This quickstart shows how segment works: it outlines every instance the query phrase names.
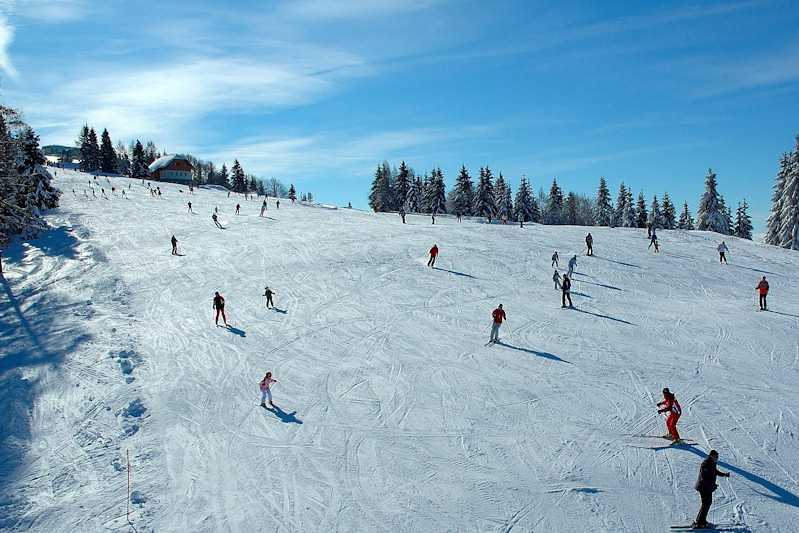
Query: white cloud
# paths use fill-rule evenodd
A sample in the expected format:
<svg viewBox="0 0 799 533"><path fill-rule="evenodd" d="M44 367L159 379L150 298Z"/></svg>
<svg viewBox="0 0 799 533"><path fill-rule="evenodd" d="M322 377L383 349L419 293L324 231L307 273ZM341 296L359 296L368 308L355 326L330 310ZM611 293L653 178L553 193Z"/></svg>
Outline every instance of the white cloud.
<svg viewBox="0 0 799 533"><path fill-rule="evenodd" d="M294 17L328 19L359 18L370 18L393 13L423 10L441 4L445 0L383 0L379 1L369 0L340 0L336 1L324 0L298 0L287 4L283 9L286 14Z"/></svg>
<svg viewBox="0 0 799 533"><path fill-rule="evenodd" d="M8 51L9 47L14 39L14 29L8 22L5 16L0 15L0 69L3 70L13 78L17 78L18 73L11 60Z"/></svg>

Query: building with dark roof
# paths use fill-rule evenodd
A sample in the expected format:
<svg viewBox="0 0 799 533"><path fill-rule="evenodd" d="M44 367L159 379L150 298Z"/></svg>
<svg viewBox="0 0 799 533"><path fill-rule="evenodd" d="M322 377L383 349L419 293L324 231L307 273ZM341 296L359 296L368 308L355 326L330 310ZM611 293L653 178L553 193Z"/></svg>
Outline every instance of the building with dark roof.
<svg viewBox="0 0 799 533"><path fill-rule="evenodd" d="M149 176L150 180L177 183L189 185L191 181L192 177L193 166L184 155L166 155L159 158L149 165L148 169L150 174Z"/></svg>

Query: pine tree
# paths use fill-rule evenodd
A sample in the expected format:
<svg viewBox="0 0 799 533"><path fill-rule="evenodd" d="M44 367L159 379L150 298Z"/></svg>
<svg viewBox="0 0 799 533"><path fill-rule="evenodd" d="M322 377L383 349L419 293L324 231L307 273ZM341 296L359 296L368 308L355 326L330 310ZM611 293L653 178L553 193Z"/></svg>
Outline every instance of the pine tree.
<svg viewBox="0 0 799 533"><path fill-rule="evenodd" d="M406 212L413 213L418 213L422 211L421 207L422 185L420 176L411 175L412 181L411 179L408 195L406 198L406 202L404 207Z"/></svg>
<svg viewBox="0 0 799 533"><path fill-rule="evenodd" d="M770 209L771 213L766 222L766 234L764 240L765 243L777 246L781 245L780 231L782 224L781 218L784 201L784 192L787 179L791 172L791 156L784 151L779 161L780 169L775 179L776 183L771 187L775 190L771 198L772 204Z"/></svg>
<svg viewBox="0 0 799 533"><path fill-rule="evenodd" d="M99 170L100 154L100 150L96 133L94 129L85 124L82 129L77 144L80 149L80 169L85 172L93 172Z"/></svg>
<svg viewBox="0 0 799 533"><path fill-rule="evenodd" d="M240 164L236 158L231 168L231 191L238 193L243 193L247 192L247 182L245 174Z"/></svg>
<svg viewBox="0 0 799 533"><path fill-rule="evenodd" d="M524 175L517 190L514 202L514 220L518 220L521 214L525 222L534 222L539 221L541 217L539 207L535 198L532 193L528 180Z"/></svg>
<svg viewBox="0 0 799 533"><path fill-rule="evenodd" d="M780 229L778 235L780 239L780 246L784 248L795 250L799 249L799 134L796 137L796 146L789 156L789 165L790 169L786 177L783 192L783 199L780 217Z"/></svg>
<svg viewBox="0 0 799 533"><path fill-rule="evenodd" d="M489 218L496 218L497 211L495 193L493 182L493 177L490 169L487 165L484 169L480 168L480 175L473 203L473 214L477 216Z"/></svg>
<svg viewBox="0 0 799 533"><path fill-rule="evenodd" d="M636 227L641 228L645 228L648 220L648 212L646 206L645 199L642 191L640 191L637 202L635 212L636 210Z"/></svg>
<svg viewBox="0 0 799 533"><path fill-rule="evenodd" d="M744 239L752 240L752 235L753 227L751 221L751 219L747 213L748 206L744 198L743 203L739 203L736 212L735 228L734 235Z"/></svg>
<svg viewBox="0 0 799 533"><path fill-rule="evenodd" d="M624 220L625 220L624 215L627 204L628 192L623 181L620 185L615 207L614 220L614 226L625 227Z"/></svg>
<svg viewBox="0 0 799 533"><path fill-rule="evenodd" d="M544 210L542 223L552 225L562 224L562 215L564 199L562 190L557 184L556 179L553 178L553 183L552 183Z"/></svg>
<svg viewBox="0 0 799 533"><path fill-rule="evenodd" d="M117 172L117 155L110 137L109 131L105 128L101 136L100 157L100 169L102 172L112 174Z"/></svg>
<svg viewBox="0 0 799 533"><path fill-rule="evenodd" d="M709 168L705 186L706 190L701 198L697 209L696 228L701 231L711 231L724 234L729 234L729 228L726 222L725 214L720 203L720 199L717 189L716 175Z"/></svg>
<svg viewBox="0 0 799 533"><path fill-rule="evenodd" d="M116 167L118 173L123 175L130 176L131 162L130 155L125 144L120 141L117 143L116 152L117 156Z"/></svg>
<svg viewBox="0 0 799 533"><path fill-rule="evenodd" d="M231 185L229 181L230 177L226 164L223 164L217 177L218 181L218 185L230 189Z"/></svg>
<svg viewBox="0 0 799 533"><path fill-rule="evenodd" d="M510 185L506 183L501 173L500 173L497 178L495 185L495 193L497 200L497 216L498 218L507 220L512 218L513 210L513 206Z"/></svg>
<svg viewBox="0 0 799 533"><path fill-rule="evenodd" d="M452 208L455 212L465 216L471 215L473 211L472 207L474 195L474 188L472 180L466 168L463 164L456 181L455 185L453 188L453 195Z"/></svg>
<svg viewBox="0 0 799 533"><path fill-rule="evenodd" d="M683 230L695 230L694 221L691 215L688 207L687 202L684 202L684 206L679 218L677 225L677 228Z"/></svg>
<svg viewBox="0 0 799 533"><path fill-rule="evenodd" d="M398 208L405 208L412 184L412 175L411 171L403 160L398 171L397 176L396 185L394 193L396 206Z"/></svg>
<svg viewBox="0 0 799 533"><path fill-rule="evenodd" d="M667 192L664 192L661 207L661 213L663 226L665 229L672 230L676 228L676 210Z"/></svg>
<svg viewBox="0 0 799 533"><path fill-rule="evenodd" d="M658 202L657 196L655 194L651 205L649 214L647 218L647 224L655 229L663 229L663 218L660 211L660 206Z"/></svg>
<svg viewBox="0 0 799 533"><path fill-rule="evenodd" d="M145 160L144 149L140 141L136 140L132 154L131 172L130 177L136 179L146 179L149 175L149 171L148 164Z"/></svg>
<svg viewBox="0 0 799 533"><path fill-rule="evenodd" d="M611 201L611 197L603 176L601 177L596 199L595 204L595 223L599 226L613 226L614 210Z"/></svg>
<svg viewBox="0 0 799 533"><path fill-rule="evenodd" d="M627 188L626 195L627 197L624 203L624 210L622 214L622 227L634 228L638 227L637 222L637 213L636 208L633 202L633 195L631 190Z"/></svg>
<svg viewBox="0 0 799 533"><path fill-rule="evenodd" d="M579 217L578 214L579 209L577 196L571 190L565 198L563 210L562 223L569 225L577 225Z"/></svg>
<svg viewBox="0 0 799 533"><path fill-rule="evenodd" d="M386 161L382 165L378 165L374 175L371 192L368 198L368 205L376 212L385 212L389 210L391 200L390 179L390 167Z"/></svg>
<svg viewBox="0 0 799 533"><path fill-rule="evenodd" d="M443 174L440 167L432 171L430 192L429 201L429 209L431 214L441 214L446 213L446 189Z"/></svg>

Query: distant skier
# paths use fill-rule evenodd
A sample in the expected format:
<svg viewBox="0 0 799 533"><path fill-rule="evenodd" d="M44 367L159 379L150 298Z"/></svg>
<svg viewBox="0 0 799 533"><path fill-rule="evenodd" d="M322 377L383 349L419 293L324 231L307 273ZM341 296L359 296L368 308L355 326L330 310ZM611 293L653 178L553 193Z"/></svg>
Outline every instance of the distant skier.
<svg viewBox="0 0 799 533"><path fill-rule="evenodd" d="M499 341L498 334L499 329L503 321L506 320L506 314L503 309L503 305L499 304L498 308L493 311L492 314L493 321L492 326L489 343L494 343Z"/></svg>
<svg viewBox="0 0 799 533"><path fill-rule="evenodd" d="M698 514L691 527L695 529L713 529L714 525L707 522L707 514L712 504L713 494L717 487L716 480L718 476L727 477L731 476L729 472L722 472L717 469L718 452L713 449L709 453L707 458L702 462L694 489L700 493L701 501L701 505Z"/></svg>
<svg viewBox="0 0 799 533"><path fill-rule="evenodd" d="M189 201L188 204L188 211L189 213L193 213L192 202Z"/></svg>
<svg viewBox="0 0 799 533"><path fill-rule="evenodd" d="M590 232L589 232L585 239L585 240L587 247L587 255L589 256L593 256L593 237L592 237Z"/></svg>
<svg viewBox="0 0 799 533"><path fill-rule="evenodd" d="M124 188L121 190L121 194L122 198L128 198L126 194L126 190Z"/></svg>
<svg viewBox="0 0 799 533"><path fill-rule="evenodd" d="M212 214L212 218L216 226L216 227L220 228L222 227L218 219L217 213L213 213L215 214Z"/></svg>
<svg viewBox="0 0 799 533"><path fill-rule="evenodd" d="M265 199L262 204L262 206L259 217L263 217L264 215L264 213L267 209L267 200Z"/></svg>
<svg viewBox="0 0 799 533"><path fill-rule="evenodd" d="M178 255L178 241L174 235L171 237L172 249L172 255Z"/></svg>
<svg viewBox="0 0 799 533"><path fill-rule="evenodd" d="M649 223L648 222L646 226L647 228L647 237L650 238L652 237L653 229L651 224Z"/></svg>
<svg viewBox="0 0 799 533"><path fill-rule="evenodd" d="M561 277L557 269L554 270L553 279L552 277L555 286L555 290L557 290L561 288Z"/></svg>
<svg viewBox="0 0 799 533"><path fill-rule="evenodd" d="M507 225L507 215L503 214L502 219L502 223L503 225Z"/></svg>
<svg viewBox="0 0 799 533"><path fill-rule="evenodd" d="M406 222L405 217L406 213L404 209L405 208L401 208L398 213L400 216L402 220L402 223L405 224Z"/></svg>
<svg viewBox="0 0 799 533"><path fill-rule="evenodd" d="M266 298L266 304L267 308L272 307L274 307L272 296L274 293L267 285L265 288L265 292L263 296Z"/></svg>
<svg viewBox="0 0 799 533"><path fill-rule="evenodd" d="M520 223L520 228L523 228L524 216L521 212L518 217L519 225Z"/></svg>
<svg viewBox="0 0 799 533"><path fill-rule="evenodd" d="M456 219L458 223L461 223L462 221L462 216L460 212L456 212Z"/></svg>
<svg viewBox="0 0 799 533"><path fill-rule="evenodd" d="M561 282L562 298L562 308L566 308L566 299L569 303L568 307L571 308L573 307L572 301L570 295L571 280L568 275L564 275Z"/></svg>
<svg viewBox="0 0 799 533"><path fill-rule="evenodd" d="M101 197L108 199L104 188L101 188Z"/></svg>
<svg viewBox="0 0 799 533"><path fill-rule="evenodd" d="M717 248L719 255L719 262L721 265L722 261L726 264L728 264L726 259L725 252L728 252L729 250L724 241L722 241Z"/></svg>
<svg viewBox="0 0 799 533"><path fill-rule="evenodd" d="M434 267L435 261L439 251L436 244L434 244L434 245L430 250L430 258L428 262L427 266Z"/></svg>
<svg viewBox="0 0 799 533"><path fill-rule="evenodd" d="M551 266L556 268L557 270L558 266L558 253L556 250L552 256L552 262Z"/></svg>
<svg viewBox="0 0 799 533"><path fill-rule="evenodd" d="M280 204L279 198L276 202L276 209L279 210Z"/></svg>
<svg viewBox="0 0 799 533"><path fill-rule="evenodd" d="M667 387L662 390L664 400L658 403L657 406L664 406L658 410L658 413L668 413L666 424L668 432L664 437L672 439L676 443L682 442L676 427L678 421L681 415L681 407L675 396Z"/></svg>
<svg viewBox="0 0 799 533"><path fill-rule="evenodd" d="M567 274L569 278L571 278L574 270L577 265L577 256L575 255L569 260L568 265L568 272Z"/></svg>
<svg viewBox="0 0 799 533"><path fill-rule="evenodd" d="M649 248L651 248L652 245L656 243L657 239L657 236L655 231L652 231L650 235L650 243L648 247Z"/></svg>
<svg viewBox="0 0 799 533"><path fill-rule="evenodd" d="M271 389L271 385L277 382L277 380L272 378L272 372L266 372L266 375L260 383L260 389L262 392L262 400L260 406L265 408L266 406L267 397L270 406L274 406L272 399Z"/></svg>
<svg viewBox="0 0 799 533"><path fill-rule="evenodd" d="M435 224L436 213L434 211L431 215L432 221L432 225L436 225Z"/></svg>
<svg viewBox="0 0 799 533"><path fill-rule="evenodd" d="M240 208L241 208L240 204L237 203L235 211L235 213L237 216L240 212Z"/></svg>
<svg viewBox="0 0 799 533"><path fill-rule="evenodd" d="M767 281L765 275L755 288L759 293L759 300L760 310L767 310L767 296L769 289L769 285Z"/></svg>
<svg viewBox="0 0 799 533"><path fill-rule="evenodd" d="M218 319L221 312L221 314L225 325L227 325L225 311L225 299L218 293L220 292L215 292L215 296L213 300L213 307L216 311L215 323L218 327Z"/></svg>
<svg viewBox="0 0 799 533"><path fill-rule="evenodd" d="M654 251L655 253L659 253L659 241L656 239L654 242Z"/></svg>

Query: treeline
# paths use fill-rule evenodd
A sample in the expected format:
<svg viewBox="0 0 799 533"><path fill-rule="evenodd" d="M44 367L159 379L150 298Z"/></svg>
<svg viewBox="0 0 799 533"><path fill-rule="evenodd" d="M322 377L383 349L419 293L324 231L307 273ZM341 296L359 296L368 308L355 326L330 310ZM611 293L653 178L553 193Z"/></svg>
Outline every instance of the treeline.
<svg viewBox="0 0 799 533"><path fill-rule="evenodd" d="M138 179L147 179L149 172L148 168L151 163L168 152L160 152L154 142L148 141L143 145L138 139L126 145L120 141L115 147L107 129L103 130L99 140L95 129L86 124L81 129L76 145L80 151L79 168L85 172L99 172L124 175ZM229 170L226 164L219 166L211 161L204 161L190 154L182 154L191 162L194 168L192 175L192 186L217 185L238 193L249 193L286 198L297 200L295 187L291 184L288 188L281 181L273 177L265 180L252 174L245 173L237 158ZM303 195L303 201L313 197L309 193Z"/></svg>
<svg viewBox="0 0 799 533"><path fill-rule="evenodd" d="M793 151L783 153L779 161L780 168L775 178L776 182L773 186L772 205L770 209L771 214L767 220L765 242L774 245L794 250L799 250L799 133L795 139L796 143Z"/></svg>
<svg viewBox="0 0 799 533"><path fill-rule="evenodd" d="M739 202L734 217L731 208L726 205L723 197L717 190L716 175L709 169L705 184L706 190L701 199L695 223L685 201L679 214L667 192L659 199L656 194L648 204L642 190L634 199L632 190L621 182L614 206L605 178L600 178L597 194L594 199L571 191L565 193L554 178L547 193L540 187L537 195L533 194L531 182L523 176L514 196L511 186L500 172L495 178L489 166L479 168L476 183L463 165L452 189L447 193L442 171L439 167L421 177L403 161L398 170L385 161L376 168L368 200L370 207L377 212L394 211L434 214L448 213L497 219L520 220L550 225L573 225L697 230L706 230L751 239L753 229L746 201Z"/></svg>
<svg viewBox="0 0 799 533"><path fill-rule="evenodd" d="M51 186L52 177L45 165L46 161L39 147L39 138L30 126L24 122L19 112L0 104L0 248L6 245L14 235L20 235L24 238L33 238L47 228L41 212L58 206L61 192Z"/></svg>

